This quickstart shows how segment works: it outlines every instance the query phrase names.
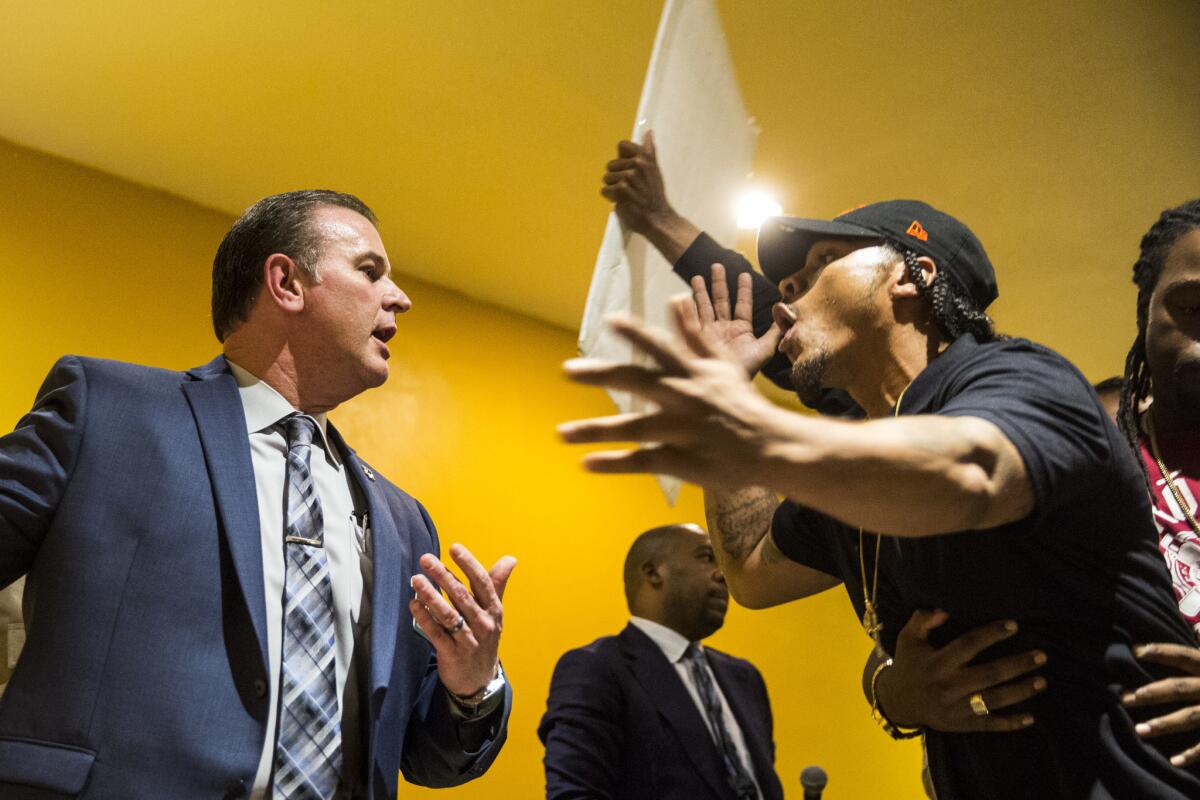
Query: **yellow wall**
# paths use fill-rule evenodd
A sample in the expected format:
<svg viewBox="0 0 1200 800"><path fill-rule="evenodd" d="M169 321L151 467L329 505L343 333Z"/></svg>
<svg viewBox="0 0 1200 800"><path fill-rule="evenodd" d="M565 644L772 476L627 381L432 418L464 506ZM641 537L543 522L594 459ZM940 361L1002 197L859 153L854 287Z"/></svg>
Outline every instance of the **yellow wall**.
<svg viewBox="0 0 1200 800"><path fill-rule="evenodd" d="M579 451L558 444L552 426L563 419L609 412L602 395L570 386L559 377L559 363L574 353L574 334L401 278L415 304L393 344L393 376L385 386L334 412L333 418L364 457L428 505L446 544L461 540L487 561L512 552L522 560L509 587L503 655L517 694L509 743L490 774L473 785L429 796L466 798L535 797L542 791L541 748L535 734L554 662L564 650L620 629L626 617L620 590L620 563L634 534L655 524L702 519L700 492L686 488L677 509L667 509L652 479L589 477L578 468ZM0 363L4 364L0 425L9 430L32 401L40 381L55 358L69 352L183 369L205 361L218 351L207 315L210 257L231 219L182 201L0 141L0 331ZM868 644L857 627L842 591L766 613L733 608L713 645L750 658L762 669L774 701L779 773L793 792L801 768L819 762L832 774L830 797L919 797L919 752L911 745L894 745L871 723L856 684ZM424 790L404 790L402 797L426 797Z"/></svg>

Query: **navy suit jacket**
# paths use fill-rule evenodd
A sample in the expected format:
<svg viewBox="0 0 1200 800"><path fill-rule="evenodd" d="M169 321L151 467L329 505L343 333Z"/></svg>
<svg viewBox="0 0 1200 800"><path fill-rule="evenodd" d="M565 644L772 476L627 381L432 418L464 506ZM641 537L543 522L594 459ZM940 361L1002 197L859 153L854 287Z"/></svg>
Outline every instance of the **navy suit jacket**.
<svg viewBox="0 0 1200 800"><path fill-rule="evenodd" d="M696 706L675 669L655 643L635 626L629 625L617 636L606 637L564 654L555 668L545 714L537 731L545 747L546 797L551 800L733 800L721 757ZM760 673L750 662L705 647L708 663L741 729L765 800L781 800L783 792L774 768L773 722L767 692Z"/></svg>
<svg viewBox="0 0 1200 800"><path fill-rule="evenodd" d="M0 443L0 587L27 573L27 643L0 704L0 798L212 798L244 796L252 786L267 730L268 694L264 591L259 519L248 437L237 385L223 357L185 374L114 362L66 356L53 367L31 412ZM372 527L374 574L369 665L364 674L362 719L369 798L395 798L398 770L410 781L429 786L457 785L484 773L503 743L510 704L478 721L463 722L452 715L431 646L411 627L409 580L422 553L439 551L436 531L423 506L377 474L370 480L362 462L329 427L367 503ZM477 752L463 752L462 726L478 726L464 740L485 741Z"/></svg>

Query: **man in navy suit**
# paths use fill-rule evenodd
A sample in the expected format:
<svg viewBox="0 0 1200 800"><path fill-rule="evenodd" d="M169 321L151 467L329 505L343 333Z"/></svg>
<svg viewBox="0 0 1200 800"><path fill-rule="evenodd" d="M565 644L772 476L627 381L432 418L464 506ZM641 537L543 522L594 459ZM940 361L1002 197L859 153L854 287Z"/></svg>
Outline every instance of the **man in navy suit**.
<svg viewBox="0 0 1200 800"><path fill-rule="evenodd" d="M438 557L438 534L423 507L364 463L325 419L326 411L386 380L395 318L412 304L395 284L371 211L352 195L306 190L265 198L239 218L218 248L213 271L213 321L224 355L185 374L76 356L61 359L49 373L32 411L0 443L0 587L27 573L27 644L0 704L0 796L7 798L394 798L399 771L413 783L436 787L460 784L483 774L505 739L511 696L498 661L503 589L516 561L505 556L489 572L460 544L449 549L467 581L460 584Z"/></svg>
<svg viewBox="0 0 1200 800"><path fill-rule="evenodd" d="M622 632L565 653L556 666L539 736L545 745L546 794L548 799L693 800L774 800L784 796L773 766L772 716L765 684L753 664L699 644L723 625L729 596L707 534L694 524L654 528L637 537L627 556L624 571L625 592L632 619Z"/></svg>

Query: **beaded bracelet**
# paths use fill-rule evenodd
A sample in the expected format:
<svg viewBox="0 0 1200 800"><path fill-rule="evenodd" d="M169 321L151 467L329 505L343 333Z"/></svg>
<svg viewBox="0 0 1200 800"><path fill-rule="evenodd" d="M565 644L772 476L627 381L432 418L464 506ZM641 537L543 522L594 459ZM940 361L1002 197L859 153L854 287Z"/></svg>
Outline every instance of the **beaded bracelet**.
<svg viewBox="0 0 1200 800"><path fill-rule="evenodd" d="M874 721L890 736L894 739L899 740L915 738L923 734L923 727L906 728L892 722L887 716L879 704L876 689L879 676L886 668L893 666L893 659L888 658L877 666L872 675L870 682L871 715Z"/></svg>

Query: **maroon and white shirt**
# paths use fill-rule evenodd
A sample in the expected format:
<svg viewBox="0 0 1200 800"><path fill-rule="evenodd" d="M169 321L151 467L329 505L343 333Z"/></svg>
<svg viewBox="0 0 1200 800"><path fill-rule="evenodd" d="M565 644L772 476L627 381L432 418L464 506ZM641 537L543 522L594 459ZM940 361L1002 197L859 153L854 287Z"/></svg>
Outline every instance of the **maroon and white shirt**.
<svg viewBox="0 0 1200 800"><path fill-rule="evenodd" d="M1200 538L1193 529L1174 494L1165 481L1151 450L1148 437L1141 438L1141 450L1150 478L1154 521L1159 535L1158 543L1170 573L1180 611L1200 635ZM1169 473L1193 517L1200 517L1197 499L1200 495L1200 432L1158 438L1160 454Z"/></svg>

